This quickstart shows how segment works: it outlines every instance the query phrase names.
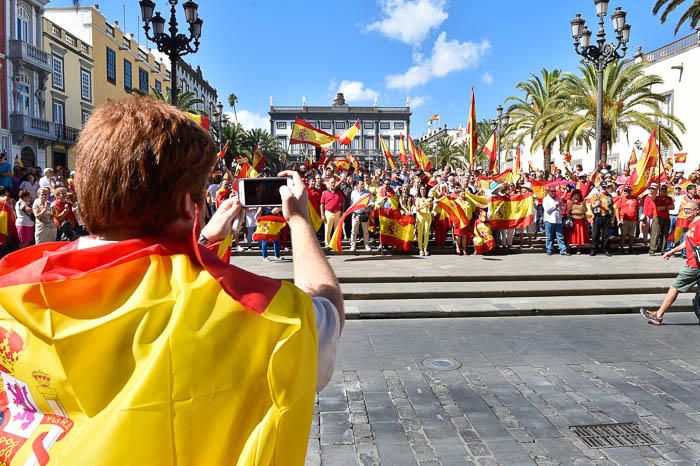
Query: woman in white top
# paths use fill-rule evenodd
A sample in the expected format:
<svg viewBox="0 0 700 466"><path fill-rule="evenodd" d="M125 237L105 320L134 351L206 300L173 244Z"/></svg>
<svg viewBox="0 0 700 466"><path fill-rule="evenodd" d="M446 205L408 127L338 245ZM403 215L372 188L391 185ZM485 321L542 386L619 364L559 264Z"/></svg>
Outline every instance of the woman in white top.
<svg viewBox="0 0 700 466"><path fill-rule="evenodd" d="M57 231L54 221L53 209L48 199L50 190L49 188L41 187L38 192L38 197L34 202L33 209L36 220L35 227L35 242L38 244L49 242L56 241Z"/></svg>
<svg viewBox="0 0 700 466"><path fill-rule="evenodd" d="M15 206L16 220L15 224L17 229L19 243L19 247L22 248L29 246L34 238L34 227L35 223L33 217L31 196L28 190L19 190L19 199Z"/></svg>
<svg viewBox="0 0 700 466"><path fill-rule="evenodd" d="M20 190L26 190L30 193L32 203L38 196L38 190L40 186L39 182L33 174L28 174L25 181L22 182L19 187Z"/></svg>

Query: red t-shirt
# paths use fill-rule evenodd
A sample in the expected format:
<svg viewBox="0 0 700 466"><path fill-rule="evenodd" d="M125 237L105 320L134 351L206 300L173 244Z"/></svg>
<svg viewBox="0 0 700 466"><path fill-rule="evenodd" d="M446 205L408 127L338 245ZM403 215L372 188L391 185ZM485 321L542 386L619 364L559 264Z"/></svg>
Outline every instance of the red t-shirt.
<svg viewBox="0 0 700 466"><path fill-rule="evenodd" d="M324 210L334 212L343 210L344 200L344 196L340 190L336 188L336 190L332 192L328 190L324 191L321 196L320 200L320 204L324 205Z"/></svg>
<svg viewBox="0 0 700 466"><path fill-rule="evenodd" d="M686 265L693 268L700 268L695 258L692 248L692 245L696 247L700 246L700 220L696 220L691 223L688 227L685 240L685 247L687 260L686 261Z"/></svg>
<svg viewBox="0 0 700 466"><path fill-rule="evenodd" d="M651 218L656 217L656 205L654 200L653 200L651 195L644 196L643 205L643 213L647 218Z"/></svg>
<svg viewBox="0 0 700 466"><path fill-rule="evenodd" d="M54 223L57 228L60 228L62 221L59 221L58 216L63 211L66 206L68 207L66 214L63 221L67 221L71 222L73 230L77 228L77 220L74 213L72 209L72 203L65 201L61 201L55 200L52 205L54 210Z"/></svg>
<svg viewBox="0 0 700 466"><path fill-rule="evenodd" d="M320 206L321 199L322 193L324 191L310 187L308 190L309 201L314 208L319 208Z"/></svg>
<svg viewBox="0 0 700 466"><path fill-rule="evenodd" d="M617 201L617 208L620 214L620 218L624 221L636 221L638 214L639 202L637 198L633 197L620 196Z"/></svg>
<svg viewBox="0 0 700 466"><path fill-rule="evenodd" d="M674 201L670 196L666 195L661 195L657 197L655 201L654 201L656 209L656 217L669 219L670 217L669 211L674 208ZM660 209L661 206L664 209Z"/></svg>

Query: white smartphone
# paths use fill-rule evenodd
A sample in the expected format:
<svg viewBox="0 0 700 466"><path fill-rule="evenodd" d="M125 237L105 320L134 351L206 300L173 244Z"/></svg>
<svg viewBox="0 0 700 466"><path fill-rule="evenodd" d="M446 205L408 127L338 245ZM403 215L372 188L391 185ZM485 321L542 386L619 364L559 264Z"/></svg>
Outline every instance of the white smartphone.
<svg viewBox="0 0 700 466"><path fill-rule="evenodd" d="M238 193L239 199L242 205L247 208L258 207L279 207L282 203L280 191L281 186L287 186L291 187L293 182L291 177L272 177L270 178L245 178L238 180Z"/></svg>

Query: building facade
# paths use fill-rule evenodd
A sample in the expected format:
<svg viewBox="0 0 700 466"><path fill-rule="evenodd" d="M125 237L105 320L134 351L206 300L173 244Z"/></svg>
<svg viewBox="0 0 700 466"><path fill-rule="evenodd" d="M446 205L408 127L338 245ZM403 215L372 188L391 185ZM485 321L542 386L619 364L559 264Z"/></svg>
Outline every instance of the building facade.
<svg viewBox="0 0 700 466"><path fill-rule="evenodd" d="M0 3L0 92L0 152L8 153L10 149L10 137L8 116L9 114L8 102L7 69L7 52L9 36L8 33L7 2L3 0Z"/></svg>
<svg viewBox="0 0 700 466"><path fill-rule="evenodd" d="M411 112L409 101L405 107L380 107L376 104L370 107L348 106L342 93L338 93L331 106L308 106L304 103L301 107L275 106L271 97L269 113L270 119L270 132L276 139L280 147L289 153L291 161L303 161L308 154L313 152L313 147L296 144L290 147L289 143L294 120L301 117L315 127L334 135L341 133L352 126L359 119L361 128L349 147L334 143L331 149L336 156L344 156L350 152L359 158L360 162L366 165L384 165L384 160L380 144L380 137L392 153L398 154L400 137L409 134Z"/></svg>

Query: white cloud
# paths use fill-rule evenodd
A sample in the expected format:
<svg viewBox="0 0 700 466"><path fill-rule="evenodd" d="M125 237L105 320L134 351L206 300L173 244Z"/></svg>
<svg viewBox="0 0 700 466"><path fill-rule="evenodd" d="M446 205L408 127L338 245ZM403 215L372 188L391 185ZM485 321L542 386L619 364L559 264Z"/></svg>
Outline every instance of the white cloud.
<svg viewBox="0 0 700 466"><path fill-rule="evenodd" d="M337 92L343 93L345 98L349 102L365 102L374 101L374 99L378 97L378 92L365 86L361 81L351 81L343 80L338 87Z"/></svg>
<svg viewBox="0 0 700 466"><path fill-rule="evenodd" d="M485 84L490 85L493 83L494 79L493 75L489 72L487 72L482 76L482 80Z"/></svg>
<svg viewBox="0 0 700 466"><path fill-rule="evenodd" d="M412 110L413 109L415 109L421 106L430 101L430 98L427 96L415 96L410 98L410 102Z"/></svg>
<svg viewBox="0 0 700 466"><path fill-rule="evenodd" d="M365 26L365 31L378 31L389 38L396 39L409 44L417 44L423 41L431 30L438 27L449 17L445 10L446 0L380 0L384 17L380 20Z"/></svg>
<svg viewBox="0 0 700 466"><path fill-rule="evenodd" d="M237 109L238 122L242 125L245 130L258 129L256 128L263 129L270 131L270 123L269 116L260 115L244 109ZM224 112L229 117L229 121L234 122L236 121L235 116L233 112Z"/></svg>
<svg viewBox="0 0 700 466"><path fill-rule="evenodd" d="M478 66L480 59L492 47L487 39L479 43L471 42L462 42L446 39L446 32L442 31L433 46L432 55L428 58L420 56L414 58L414 64L405 73L387 76L387 87L391 89L410 89L416 86L425 84L433 78L438 77L443 77L452 72Z"/></svg>

